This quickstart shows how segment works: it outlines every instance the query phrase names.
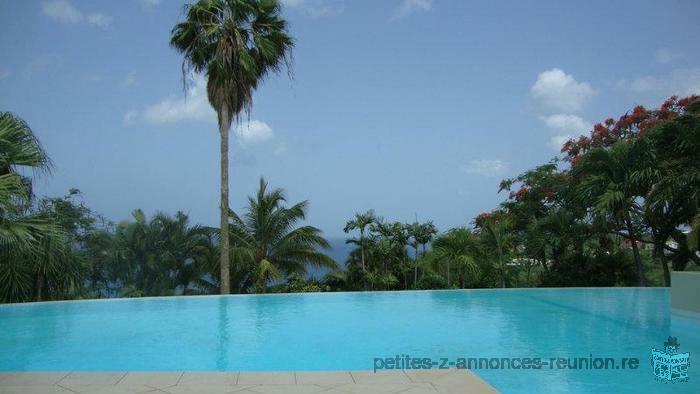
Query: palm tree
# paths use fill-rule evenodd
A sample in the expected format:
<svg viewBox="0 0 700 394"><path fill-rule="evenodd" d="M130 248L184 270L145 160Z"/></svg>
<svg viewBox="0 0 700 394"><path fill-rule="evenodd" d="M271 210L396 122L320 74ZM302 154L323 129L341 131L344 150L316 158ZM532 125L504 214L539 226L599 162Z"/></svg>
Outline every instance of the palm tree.
<svg viewBox="0 0 700 394"><path fill-rule="evenodd" d="M501 288L506 288L506 274L508 258L513 248L513 238L510 232L510 223L508 219L502 218L489 220L482 226L481 231L482 242L487 253L494 259L495 267L498 273Z"/></svg>
<svg viewBox="0 0 700 394"><path fill-rule="evenodd" d="M135 210L132 214L134 220L121 222L115 230L114 240L108 253L112 281L118 281L122 287L136 289L131 295L173 295L181 288L183 294L193 291L200 292L208 287L203 279L208 268L212 268L207 258L212 246L209 229L198 226L190 226L188 216L179 211L174 217L158 212L149 220L141 210Z"/></svg>
<svg viewBox="0 0 700 394"><path fill-rule="evenodd" d="M437 230L432 221L425 223L414 222L405 226L407 234L409 238L409 245L414 248L414 252L415 254L413 263L414 279L414 289L417 285L418 280L419 250L419 246L422 246L422 255L425 255L426 251L426 245L432 241L433 237L437 234Z"/></svg>
<svg viewBox="0 0 700 394"><path fill-rule="evenodd" d="M428 222L421 224L418 231L416 240L422 247L422 253L425 254L426 252L426 245L432 241L434 237L438 232L435 226L432 221L428 221Z"/></svg>
<svg viewBox="0 0 700 394"><path fill-rule="evenodd" d="M253 281L258 292L264 292L270 282L278 279L285 275L306 273L306 265L334 269L338 266L334 260L318 250L331 248L319 229L311 226L297 226L297 222L305 219L309 202L305 201L286 207L286 199L282 189L268 190L267 182L261 177L257 196L249 197L247 209L242 217L230 210L230 232L233 255L238 264L248 265L252 267Z"/></svg>
<svg viewBox="0 0 700 394"><path fill-rule="evenodd" d="M630 178L645 192L643 210L644 218L650 229L654 245L654 254L659 260L663 269L665 286L670 286L670 270L666 254L670 255L674 270L684 270L690 259L700 266L700 256L693 251L700 221L698 210L700 203L700 137L700 99L696 98L692 103L687 106L684 114L670 121L664 122L649 130L636 144L644 154L644 160L637 160L637 167ZM679 229L689 225L694 230L688 236ZM673 239L677 245L673 248L668 245L668 239Z"/></svg>
<svg viewBox="0 0 700 394"><path fill-rule="evenodd" d="M368 227L377 220L376 216L373 210L369 210L363 213L356 213L354 219L347 222L343 230L346 233L356 229L360 231L359 245L361 252L361 262L362 270L363 274L366 273L365 254L365 232Z"/></svg>
<svg viewBox="0 0 700 394"><path fill-rule="evenodd" d="M581 181L577 188L578 197L582 199L586 205L594 207L594 213L603 217L608 217L621 224L625 231L622 235L626 237L630 242L637 272L639 286L645 286L646 282L638 245L641 240L637 229L639 225L635 223L634 216L642 212L637 200L644 194L631 179L636 167L641 160L640 154L634 143L626 141L619 141L610 149L596 148L589 151L578 164L572 167L572 175L579 177Z"/></svg>
<svg viewBox="0 0 700 394"><path fill-rule="evenodd" d="M230 294L229 266L230 262L228 227L229 200L228 163L229 131L233 122L238 121L242 112L250 112L252 105L252 94L261 81L271 72L277 72L285 65L289 65L293 41L287 30L287 23L281 16L281 8L278 0L201 0L185 6L186 18L172 29L170 45L183 54L183 80L191 72L206 74L208 100L217 113L220 137L221 165L221 204L220 223L221 239L220 252L221 294Z"/></svg>
<svg viewBox="0 0 700 394"><path fill-rule="evenodd" d="M436 262L445 263L446 267L447 286L451 287L451 263L456 263L462 272L464 271L476 274L479 270L475 260L477 253L478 242L470 230L465 228L455 228L442 235L435 240L433 244L434 258Z"/></svg>
<svg viewBox="0 0 700 394"><path fill-rule="evenodd" d="M56 274L56 280L60 281L60 275L71 271L61 268L68 254L65 241L64 233L56 223L44 213L31 212L32 204L32 194L31 179L21 174L21 168L27 168L36 171L48 171L51 165L50 160L31 129L23 120L7 112L0 112L0 301L26 301L34 294L36 299L42 299L46 276Z"/></svg>
<svg viewBox="0 0 700 394"><path fill-rule="evenodd" d="M51 225L41 218L25 215L26 211L30 208L32 195L31 180L20 173L19 168L28 168L40 171L48 171L51 165L50 160L32 131L23 120L7 112L0 112L0 251L7 253L13 250L37 250L40 234Z"/></svg>

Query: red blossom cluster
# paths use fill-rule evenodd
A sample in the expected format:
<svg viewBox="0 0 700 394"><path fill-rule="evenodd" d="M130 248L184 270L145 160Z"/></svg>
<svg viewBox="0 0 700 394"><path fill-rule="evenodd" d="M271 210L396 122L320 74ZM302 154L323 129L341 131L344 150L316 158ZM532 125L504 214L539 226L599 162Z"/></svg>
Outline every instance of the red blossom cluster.
<svg viewBox="0 0 700 394"><path fill-rule="evenodd" d="M514 193L511 193L511 198L515 198L516 201L521 201L525 199L528 196L529 190L526 186L523 186Z"/></svg>
<svg viewBox="0 0 700 394"><path fill-rule="evenodd" d="M480 214L474 219L474 223L475 223L477 227L481 227L488 222L497 222L501 220L504 216L505 212L498 210L493 210L495 211L485 212Z"/></svg>
<svg viewBox="0 0 700 394"><path fill-rule="evenodd" d="M700 96L694 95L680 99L676 96L667 99L658 110L649 110L642 106L637 106L629 113L622 116L617 120L609 118L603 122L595 125L589 136L584 136L567 141L563 146L561 152L566 154L566 158L573 166L580 161L580 156L592 148L610 146L621 140L638 138L652 127L666 121L672 120L682 115L689 104L700 99Z"/></svg>

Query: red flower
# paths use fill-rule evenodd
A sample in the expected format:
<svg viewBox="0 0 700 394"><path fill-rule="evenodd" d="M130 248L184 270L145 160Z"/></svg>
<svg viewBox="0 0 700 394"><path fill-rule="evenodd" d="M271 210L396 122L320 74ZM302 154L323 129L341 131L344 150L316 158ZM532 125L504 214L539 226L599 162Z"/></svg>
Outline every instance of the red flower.
<svg viewBox="0 0 700 394"><path fill-rule="evenodd" d="M573 167L579 164L582 159L582 156L576 156L571 159L571 166Z"/></svg>
<svg viewBox="0 0 700 394"><path fill-rule="evenodd" d="M529 189L524 186L523 185L515 194L515 198L517 201L521 201L525 199L527 197L529 190Z"/></svg>

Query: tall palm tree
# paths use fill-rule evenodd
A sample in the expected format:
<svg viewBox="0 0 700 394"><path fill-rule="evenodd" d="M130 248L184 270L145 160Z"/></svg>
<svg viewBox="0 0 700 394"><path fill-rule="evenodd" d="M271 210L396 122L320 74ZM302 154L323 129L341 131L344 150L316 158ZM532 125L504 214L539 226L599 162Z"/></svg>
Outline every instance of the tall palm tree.
<svg viewBox="0 0 700 394"><path fill-rule="evenodd" d="M186 18L172 29L170 45L183 54L183 79L191 72L206 74L208 100L217 113L220 137L221 167L221 204L220 223L221 239L220 252L221 294L230 294L229 271L230 267L228 225L229 201L228 165L229 131L233 122L238 121L242 112L250 113L253 93L263 79L271 72L279 72L283 65L289 66L293 41L287 30L287 23L281 16L281 8L278 0L201 0L185 6Z"/></svg>
<svg viewBox="0 0 700 394"><path fill-rule="evenodd" d="M365 254L365 232L368 227L377 220L376 216L373 210L369 210L363 213L356 213L355 218L347 222L343 232L347 233L351 231L356 229L360 231L360 235L359 244L361 252L361 262L362 270L363 274L366 273Z"/></svg>
<svg viewBox="0 0 700 394"><path fill-rule="evenodd" d="M291 274L305 274L307 265L334 269L338 268L336 262L318 249L330 249L328 241L322 236L320 229L310 226L297 226L298 222L305 219L309 202L305 201L286 207L286 198L282 189L268 190L267 182L261 177L258 191L255 197L249 197L247 208L242 217L230 210L231 223L230 233L234 258L238 264L250 266L255 287L258 292L264 292L270 282Z"/></svg>

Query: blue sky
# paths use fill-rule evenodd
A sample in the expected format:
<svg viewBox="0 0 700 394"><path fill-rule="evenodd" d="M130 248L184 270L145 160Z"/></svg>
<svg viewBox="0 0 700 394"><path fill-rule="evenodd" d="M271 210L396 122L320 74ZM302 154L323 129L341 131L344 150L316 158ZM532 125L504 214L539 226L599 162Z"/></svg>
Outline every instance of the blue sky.
<svg viewBox="0 0 700 394"><path fill-rule="evenodd" d="M695 0L563 2L559 1L363 0L285 0L285 12L296 40L294 78L273 75L257 90L249 125L238 128L232 149L231 206L240 209L262 175L273 185L285 188L291 201L310 200L309 221L333 237L341 234L344 223L356 211L372 208L389 220L434 220L440 229L468 224L477 213L494 208L504 196L497 194L499 180L550 160L559 152L554 147L568 135L576 135L610 115L620 115L637 104L658 105L666 96L700 93L700 23L700 3ZM218 136L213 114L196 79L186 99L182 91L180 58L168 45L170 28L182 17L182 2L166 0L95 1L91 0L0 1L0 110L10 110L29 122L56 163L52 176L37 180L39 194L62 195L73 186L83 191L86 204L114 221L128 218L133 209L188 212L195 222L216 225L218 212Z"/></svg>

